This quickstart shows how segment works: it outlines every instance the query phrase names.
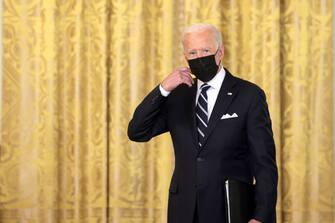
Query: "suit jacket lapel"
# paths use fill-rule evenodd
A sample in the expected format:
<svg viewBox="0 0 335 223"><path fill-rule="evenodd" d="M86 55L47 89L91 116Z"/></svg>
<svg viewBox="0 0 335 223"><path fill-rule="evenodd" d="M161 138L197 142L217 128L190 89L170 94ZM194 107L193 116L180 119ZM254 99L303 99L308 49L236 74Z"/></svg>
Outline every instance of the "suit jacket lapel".
<svg viewBox="0 0 335 223"><path fill-rule="evenodd" d="M206 130L203 148L206 144L208 137L209 137L218 121L220 121L221 116L225 113L236 95L237 91L237 88L232 88L235 86L236 82L233 76L225 69L226 73L226 74L225 78L222 84L217 98L210 118L209 121L208 126ZM232 94L228 94L229 91Z"/></svg>

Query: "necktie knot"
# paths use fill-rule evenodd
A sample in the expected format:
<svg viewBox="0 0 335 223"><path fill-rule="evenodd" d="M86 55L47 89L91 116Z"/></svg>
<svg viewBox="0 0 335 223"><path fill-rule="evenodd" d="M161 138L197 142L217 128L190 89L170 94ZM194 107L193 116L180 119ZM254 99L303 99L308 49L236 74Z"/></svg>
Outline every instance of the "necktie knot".
<svg viewBox="0 0 335 223"><path fill-rule="evenodd" d="M207 91L211 86L206 83L205 83L199 88L201 89L201 93L206 93Z"/></svg>

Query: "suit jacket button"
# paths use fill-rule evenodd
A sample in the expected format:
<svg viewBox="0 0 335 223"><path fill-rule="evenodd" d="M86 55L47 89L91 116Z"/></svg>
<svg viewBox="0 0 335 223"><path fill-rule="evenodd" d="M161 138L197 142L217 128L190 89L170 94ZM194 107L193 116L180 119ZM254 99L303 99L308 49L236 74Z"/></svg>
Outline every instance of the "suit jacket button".
<svg viewBox="0 0 335 223"><path fill-rule="evenodd" d="M202 157L198 157L196 158L197 162L201 162L206 160Z"/></svg>

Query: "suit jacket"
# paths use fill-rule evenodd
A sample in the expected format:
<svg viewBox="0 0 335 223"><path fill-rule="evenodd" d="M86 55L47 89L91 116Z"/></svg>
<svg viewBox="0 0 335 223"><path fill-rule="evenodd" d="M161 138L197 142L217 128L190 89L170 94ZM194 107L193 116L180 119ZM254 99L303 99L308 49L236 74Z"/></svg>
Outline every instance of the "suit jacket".
<svg viewBox="0 0 335 223"><path fill-rule="evenodd" d="M175 158L175 167L169 190L168 217L168 223L191 223L196 204L200 223L220 223L225 222L224 181L228 178L250 183L256 180L254 218L266 223L275 222L275 212L278 176L275 155L275 148L269 112L263 90L254 84L233 76L226 69L226 74L213 109L205 134L205 142L200 150L196 128L195 102L197 87L195 83L191 88L184 84L180 85L170 93L169 97L162 97L158 86L148 94L136 109L128 128L128 136L132 141L144 142L149 140L153 137L169 131L173 142ZM238 117L225 119L221 119L222 115L236 113Z"/></svg>

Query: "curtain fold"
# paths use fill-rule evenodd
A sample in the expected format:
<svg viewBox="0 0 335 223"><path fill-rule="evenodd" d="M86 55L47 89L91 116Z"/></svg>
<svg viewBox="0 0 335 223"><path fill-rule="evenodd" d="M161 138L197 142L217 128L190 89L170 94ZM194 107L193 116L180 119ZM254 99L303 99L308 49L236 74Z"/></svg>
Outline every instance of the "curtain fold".
<svg viewBox="0 0 335 223"><path fill-rule="evenodd" d="M156 86L175 68L186 65L180 40L183 30L189 25L200 22L211 23L221 29L225 48L223 65L237 76L255 82L265 90L271 115L277 151L277 161L280 173L279 180L277 211L278 222L318 222L326 223L335 222L333 125L333 44L333 2L329 0L271 0L267 1L239 0L128 0L56 0L44 1L38 0L24 1L4 0L3 5L3 67L0 132L0 222L166 222L168 186L174 165L172 144L169 135L165 134L146 143L133 143L127 139L127 125L135 108L147 93Z"/></svg>

